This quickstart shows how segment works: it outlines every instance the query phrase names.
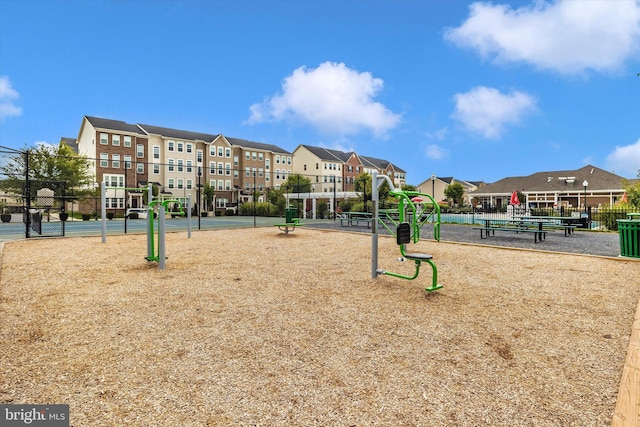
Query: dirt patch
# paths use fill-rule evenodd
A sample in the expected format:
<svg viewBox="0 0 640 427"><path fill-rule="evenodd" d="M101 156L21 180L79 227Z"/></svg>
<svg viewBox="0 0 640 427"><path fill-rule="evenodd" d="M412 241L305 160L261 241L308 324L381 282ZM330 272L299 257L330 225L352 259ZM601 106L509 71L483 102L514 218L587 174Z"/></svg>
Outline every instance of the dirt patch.
<svg viewBox="0 0 640 427"><path fill-rule="evenodd" d="M0 283L0 367L0 403L69 403L72 426L114 425L502 425L610 425L634 316L640 294L638 262L421 241L410 251L433 253L443 290L425 294L432 279L428 265L415 282L384 276L371 279L371 236L300 228L288 235L271 228L196 232L190 240L185 233L167 234L167 269L146 262L146 236L110 236L104 245L97 237L9 242L4 245ZM395 261L400 254L393 238L380 238L379 268L411 274L413 263Z"/></svg>

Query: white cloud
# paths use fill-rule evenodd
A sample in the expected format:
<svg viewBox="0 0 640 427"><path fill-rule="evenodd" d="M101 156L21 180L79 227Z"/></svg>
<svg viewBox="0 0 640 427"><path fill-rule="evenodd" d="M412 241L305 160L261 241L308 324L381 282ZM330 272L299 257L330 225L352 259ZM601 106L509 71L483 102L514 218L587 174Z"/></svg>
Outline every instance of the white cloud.
<svg viewBox="0 0 640 427"><path fill-rule="evenodd" d="M445 31L445 38L458 46L470 48L477 51L484 57L493 57L498 62L526 62L540 68L567 74L579 73L589 69L597 71L612 71L618 69L625 60L640 56L640 0L590 0L586 1L557 1L553 2L537 1L531 6L514 9L507 5L498 5L476 2L471 5L469 18L459 27Z"/></svg>
<svg viewBox="0 0 640 427"><path fill-rule="evenodd" d="M19 97L18 91L14 90L8 77L9 76L0 76L0 119L4 119L11 116L17 116L22 114L22 108L15 105L13 101Z"/></svg>
<svg viewBox="0 0 640 427"><path fill-rule="evenodd" d="M426 132L427 139L428 138L434 140L440 140L440 141L445 139L448 133L448 129L446 126L442 128L432 132Z"/></svg>
<svg viewBox="0 0 640 427"><path fill-rule="evenodd" d="M439 160L444 158L448 156L449 151L439 146L434 144L431 144L426 147L425 154L428 159L435 160Z"/></svg>
<svg viewBox="0 0 640 427"><path fill-rule="evenodd" d="M607 156L606 163L607 169L621 176L628 178L635 178L640 170L640 138L636 142L625 146L617 146L614 151Z"/></svg>
<svg viewBox="0 0 640 427"><path fill-rule="evenodd" d="M374 77L368 72L361 72L348 68L342 63L325 62L315 69L300 67L284 80L282 87L282 93L267 99L262 104L255 104L250 107L251 115L247 123L290 120L312 125L323 133L341 135L358 133L363 130L368 130L379 136L383 136L400 122L400 116L392 112L382 104L373 100L383 87L383 80Z"/></svg>
<svg viewBox="0 0 640 427"><path fill-rule="evenodd" d="M486 138L499 138L508 124L519 123L523 116L536 110L536 102L535 98L523 92L514 91L506 95L494 88L479 86L466 93L459 93L454 96L456 107L452 117L460 122L466 128L473 132L479 133Z"/></svg>

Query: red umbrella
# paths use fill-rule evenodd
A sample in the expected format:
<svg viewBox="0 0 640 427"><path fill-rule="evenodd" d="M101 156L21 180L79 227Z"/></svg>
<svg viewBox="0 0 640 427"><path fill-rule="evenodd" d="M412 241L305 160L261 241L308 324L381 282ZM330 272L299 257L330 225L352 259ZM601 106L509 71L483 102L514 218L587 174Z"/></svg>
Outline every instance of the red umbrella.
<svg viewBox="0 0 640 427"><path fill-rule="evenodd" d="M513 192L510 199L510 204L513 205L519 205L520 203L517 193L517 191L513 191Z"/></svg>
<svg viewBox="0 0 640 427"><path fill-rule="evenodd" d="M419 196L416 196L411 199L412 202L423 202L424 200L423 198Z"/></svg>

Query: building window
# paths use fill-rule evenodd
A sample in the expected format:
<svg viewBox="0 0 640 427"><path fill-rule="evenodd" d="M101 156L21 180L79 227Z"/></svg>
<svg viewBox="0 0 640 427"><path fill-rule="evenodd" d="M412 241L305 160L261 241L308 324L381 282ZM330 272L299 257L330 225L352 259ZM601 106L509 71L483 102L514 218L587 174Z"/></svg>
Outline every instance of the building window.
<svg viewBox="0 0 640 427"><path fill-rule="evenodd" d="M188 153L192 153L193 148L193 144L189 143L187 143L186 146L186 152Z"/></svg>
<svg viewBox="0 0 640 427"><path fill-rule="evenodd" d="M210 171L209 173L213 175L214 173L215 175L215 162L210 162L210 167L209 165Z"/></svg>
<svg viewBox="0 0 640 427"><path fill-rule="evenodd" d="M137 163L136 168L137 173L140 174L144 174L144 163Z"/></svg>
<svg viewBox="0 0 640 427"><path fill-rule="evenodd" d="M174 166L175 162L174 159L168 159L168 170L169 172L173 172L174 170Z"/></svg>
<svg viewBox="0 0 640 427"><path fill-rule="evenodd" d="M262 168L258 168L258 177L261 178L263 177L263 170Z"/></svg>
<svg viewBox="0 0 640 427"><path fill-rule="evenodd" d="M217 181L218 185L217 189L220 191L222 191L224 188L224 182L223 180L219 180Z"/></svg>
<svg viewBox="0 0 640 427"><path fill-rule="evenodd" d="M223 157L223 147L218 147L218 157Z"/></svg>
<svg viewBox="0 0 640 427"><path fill-rule="evenodd" d="M174 187L174 180L173 178L169 178L168 181L168 187L169 189L173 189Z"/></svg>
<svg viewBox="0 0 640 427"><path fill-rule="evenodd" d="M245 175L246 177L250 177L251 176L250 171L250 167L245 167Z"/></svg>
<svg viewBox="0 0 640 427"><path fill-rule="evenodd" d="M120 168L120 154L112 154L112 168Z"/></svg>
<svg viewBox="0 0 640 427"><path fill-rule="evenodd" d="M100 133L100 144L105 145L109 144L108 143L108 134L104 133Z"/></svg>
<svg viewBox="0 0 640 427"><path fill-rule="evenodd" d="M175 142L170 140L167 143L167 147L168 151L173 152L175 148Z"/></svg>
<svg viewBox="0 0 640 427"><path fill-rule="evenodd" d="M261 152L259 153L258 154L258 159L259 161L263 161L263 153Z"/></svg>
<svg viewBox="0 0 640 427"><path fill-rule="evenodd" d="M234 168L233 173L234 179L239 179L239 171L235 169Z"/></svg>
<svg viewBox="0 0 640 427"><path fill-rule="evenodd" d="M187 160L186 163L186 172L188 173L192 173L193 169L192 168L192 160Z"/></svg>
<svg viewBox="0 0 640 427"><path fill-rule="evenodd" d="M218 175L223 175L224 173L224 164L221 162L219 162L218 165Z"/></svg>
<svg viewBox="0 0 640 427"><path fill-rule="evenodd" d="M269 171L270 169L270 159L266 159L265 162L265 170Z"/></svg>
<svg viewBox="0 0 640 427"><path fill-rule="evenodd" d="M257 154L256 152L252 152L252 159L255 160L257 159Z"/></svg>
<svg viewBox="0 0 640 427"><path fill-rule="evenodd" d="M230 191L231 189L231 182L230 180L226 180L225 183L225 189L226 191Z"/></svg>
<svg viewBox="0 0 640 427"><path fill-rule="evenodd" d="M156 164L154 164L153 167L153 173L155 174L159 174L160 172L160 165Z"/></svg>
<svg viewBox="0 0 640 427"><path fill-rule="evenodd" d="M245 153L245 158L246 160L250 160L250 153L251 152L247 151Z"/></svg>
<svg viewBox="0 0 640 427"><path fill-rule="evenodd" d="M124 136L123 139L123 146L126 147L131 147L132 145L132 141L131 136Z"/></svg>
<svg viewBox="0 0 640 427"><path fill-rule="evenodd" d="M184 144L182 142L178 142L177 145L177 151L179 152L183 152L184 150Z"/></svg>
<svg viewBox="0 0 640 427"><path fill-rule="evenodd" d="M132 167L132 156L130 155L124 155L124 160L125 166L124 164L125 169L131 169Z"/></svg>
<svg viewBox="0 0 640 427"><path fill-rule="evenodd" d="M275 171L275 176L276 180L279 180L280 178L280 171L281 170L277 169Z"/></svg>
<svg viewBox="0 0 640 427"><path fill-rule="evenodd" d="M182 189L184 188L184 184L183 179L178 179L177 182L177 187L178 189Z"/></svg>
<svg viewBox="0 0 640 427"><path fill-rule="evenodd" d="M178 159L177 162L177 171L179 172L183 172L184 170L183 171L184 160L182 159Z"/></svg>
<svg viewBox="0 0 640 427"><path fill-rule="evenodd" d="M229 163L225 163L225 174L228 176L232 175L231 174L231 164Z"/></svg>
<svg viewBox="0 0 640 427"><path fill-rule="evenodd" d="M211 144L209 152L210 150L210 156L214 156L215 158L215 151L216 147L212 145Z"/></svg>
<svg viewBox="0 0 640 427"><path fill-rule="evenodd" d="M317 162L316 164L316 170L320 169L319 168L319 164Z"/></svg>
<svg viewBox="0 0 640 427"><path fill-rule="evenodd" d="M237 155L234 155L233 160L234 158L233 162L234 166L238 166L239 164L239 159Z"/></svg>
<svg viewBox="0 0 640 427"><path fill-rule="evenodd" d="M143 158L144 156L144 145L142 144L137 144L137 157L139 158Z"/></svg>
<svg viewBox="0 0 640 427"><path fill-rule="evenodd" d="M120 146L120 135L112 135L112 145L115 146Z"/></svg>
<svg viewBox="0 0 640 427"><path fill-rule="evenodd" d="M226 158L230 158L231 156L231 149L227 147L226 149L225 147L225 156Z"/></svg>
<svg viewBox="0 0 640 427"><path fill-rule="evenodd" d="M203 160L203 151L201 150L197 150L196 155L197 153L197 159L196 159L198 164L201 164Z"/></svg>
<svg viewBox="0 0 640 427"><path fill-rule="evenodd" d="M154 145L153 148L153 158L155 159L159 159L160 157L160 147Z"/></svg>
<svg viewBox="0 0 640 427"><path fill-rule="evenodd" d="M100 167L106 168L107 166L108 168L108 162L109 156L108 158L108 153L100 153Z"/></svg>
<svg viewBox="0 0 640 427"><path fill-rule="evenodd" d="M275 162L276 164L280 164L280 155L276 155L275 158Z"/></svg>
<svg viewBox="0 0 640 427"><path fill-rule="evenodd" d="M193 183L192 179L187 179L186 182L186 189L188 189L189 190L193 188Z"/></svg>

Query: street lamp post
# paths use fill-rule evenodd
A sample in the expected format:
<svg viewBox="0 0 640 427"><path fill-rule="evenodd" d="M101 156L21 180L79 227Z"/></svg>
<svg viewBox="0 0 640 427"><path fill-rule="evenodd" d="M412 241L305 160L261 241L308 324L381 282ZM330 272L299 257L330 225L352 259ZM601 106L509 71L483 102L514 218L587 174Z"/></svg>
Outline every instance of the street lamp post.
<svg viewBox="0 0 640 427"><path fill-rule="evenodd" d="M432 184L432 197L434 200L435 202L435 174L432 174L431 178Z"/></svg>
<svg viewBox="0 0 640 427"><path fill-rule="evenodd" d="M584 195L584 208L585 214L587 211L587 188L589 184L587 180L585 180L583 181Z"/></svg>
<svg viewBox="0 0 640 427"><path fill-rule="evenodd" d="M201 228L201 214L200 209L201 201L201 185L202 167L198 167L198 179L197 200L197 206L198 226L199 231Z"/></svg>

